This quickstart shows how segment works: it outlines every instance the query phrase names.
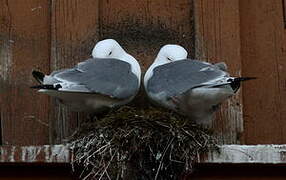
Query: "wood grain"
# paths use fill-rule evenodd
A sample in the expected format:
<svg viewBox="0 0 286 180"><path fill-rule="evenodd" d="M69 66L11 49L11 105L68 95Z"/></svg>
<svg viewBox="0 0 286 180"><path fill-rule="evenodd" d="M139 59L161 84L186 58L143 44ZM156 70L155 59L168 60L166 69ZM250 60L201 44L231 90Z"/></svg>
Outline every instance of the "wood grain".
<svg viewBox="0 0 286 180"><path fill-rule="evenodd" d="M286 0L282 0L282 5L283 15L284 27L286 30Z"/></svg>
<svg viewBox="0 0 286 180"><path fill-rule="evenodd" d="M0 162L3 163L8 163L12 164L19 163L17 164L24 163L31 164L31 163L35 164L36 163L70 163L71 158L70 155L71 155L70 148L68 145L44 145L40 146L1 146L0 149Z"/></svg>
<svg viewBox="0 0 286 180"><path fill-rule="evenodd" d="M51 27L51 70L55 70L65 68L69 68L82 61L90 57L91 51L98 39L98 0L87 0L83 1L79 0L53 0L51 6L52 6L51 11L52 18ZM53 115L50 120L51 126L50 139L52 143L61 143L66 138L74 132L79 125L81 121L87 118L87 114L81 113L71 112L68 107L62 105L55 101L51 104L54 108Z"/></svg>
<svg viewBox="0 0 286 180"><path fill-rule="evenodd" d="M20 0L7 1L1 0L0 5L0 80L2 78L0 99L1 105L1 119L3 144L24 145L31 144L45 144L49 143L48 132L49 127L48 123L50 108L48 98L40 95L28 88L36 82L32 80L31 73L33 69L49 70L50 31L49 0L31 0L24 3Z"/></svg>
<svg viewBox="0 0 286 180"><path fill-rule="evenodd" d="M183 0L179 1L173 0L144 1L126 0L119 1L113 0L106 1L90 0L31 0L24 3L20 0L0 0L0 106L3 144L24 145L34 145L54 143L60 143L78 127L82 119L86 118L85 114L73 113L50 98L29 89L35 83L30 74L34 68L49 73L54 70L70 67L88 57L93 46L99 39L114 38L131 54L137 58L141 65L144 72L153 61L161 46L168 43L176 43L184 46L188 51L190 57L195 57L213 62L224 61L228 64L230 73L237 76L258 76L258 80L244 83L242 89L235 97L224 103L213 125L222 143L245 143L249 144L266 143L285 143L286 139L285 133L286 125L284 121L286 117L286 76L285 69L286 65L285 10L285 1L280 0L266 1L255 0L251 1L243 0L207 0L193 1ZM140 96L143 100L138 102L144 105L146 96L142 92Z"/></svg>
<svg viewBox="0 0 286 180"><path fill-rule="evenodd" d="M213 63L224 61L228 66L228 70L232 76L241 76L240 35L239 12L239 0L201 0L199 1L194 1L195 9L196 42L196 58L209 61ZM235 96L223 103L217 115L217 117L213 124L213 127L221 143L240 143L244 140L240 137L243 131L242 102L241 89Z"/></svg>
<svg viewBox="0 0 286 180"><path fill-rule="evenodd" d="M278 0L270 1L266 1L252 0L254 1L240 0L241 38L243 75L248 76L258 76L257 80L245 84L243 91L244 113L245 137L247 145L248 144L286 143L286 126L285 122L286 116L286 70L286 36L283 21L283 6L282 1Z"/></svg>

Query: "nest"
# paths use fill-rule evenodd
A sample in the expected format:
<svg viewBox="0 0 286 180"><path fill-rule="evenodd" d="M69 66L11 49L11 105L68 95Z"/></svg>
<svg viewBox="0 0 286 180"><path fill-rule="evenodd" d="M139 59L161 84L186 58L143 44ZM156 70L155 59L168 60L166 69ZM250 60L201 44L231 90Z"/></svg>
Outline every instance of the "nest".
<svg viewBox="0 0 286 180"><path fill-rule="evenodd" d="M82 125L80 129L73 137L71 141L71 146L73 154L72 163L74 170L78 172L81 179L129 179L146 180L153 179L157 180L162 179L179 179L192 172L194 162L197 158L198 154L210 150L210 148L216 148L216 142L209 132L196 124L192 123L188 119L173 112L167 112L160 109L151 107L143 109L137 109L133 107L124 106L109 113L104 117L93 122L88 122Z"/></svg>

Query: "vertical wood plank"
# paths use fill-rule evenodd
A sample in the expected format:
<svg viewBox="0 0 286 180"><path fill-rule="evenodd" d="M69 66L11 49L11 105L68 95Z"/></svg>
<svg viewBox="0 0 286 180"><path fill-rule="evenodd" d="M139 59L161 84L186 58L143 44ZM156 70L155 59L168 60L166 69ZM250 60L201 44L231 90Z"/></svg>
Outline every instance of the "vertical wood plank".
<svg viewBox="0 0 286 180"><path fill-rule="evenodd" d="M35 83L31 75L32 69L37 69L44 70L49 69L50 31L50 12L48 0L31 0L24 3L20 0L0 0L0 79L2 79L1 85L0 103L1 119L3 138L3 143L17 145L47 144L49 142L48 135L48 131L49 127L48 122L50 109L48 98L40 95L28 87Z"/></svg>
<svg viewBox="0 0 286 180"><path fill-rule="evenodd" d="M199 1L194 1L195 14L196 44L196 58L209 61L213 63L224 61L228 66L228 70L232 76L240 76L241 74L240 38L239 13L239 0L201 0ZM217 114L217 117L213 124L213 126L222 144L223 143L239 143L243 141L241 135L243 131L242 102L241 90L236 95L224 103Z"/></svg>
<svg viewBox="0 0 286 180"><path fill-rule="evenodd" d="M82 61L90 57L91 51L98 39L98 0L52 0L52 20L51 29L52 33L51 48L51 70L55 70L65 68L69 68ZM67 137L73 133L73 132L79 124L81 120L87 117L85 114L72 112L66 107L53 100L54 112L51 121L51 143L60 143Z"/></svg>
<svg viewBox="0 0 286 180"><path fill-rule="evenodd" d="M254 0L250 1L245 0L241 0L240 3L242 54L243 73L247 76L258 76L257 80L245 84L243 91L245 132L246 142L247 144L274 143L286 143L286 126L285 122L286 116L286 103L285 99L286 95L286 36L283 21L283 4L281 0L265 1Z"/></svg>

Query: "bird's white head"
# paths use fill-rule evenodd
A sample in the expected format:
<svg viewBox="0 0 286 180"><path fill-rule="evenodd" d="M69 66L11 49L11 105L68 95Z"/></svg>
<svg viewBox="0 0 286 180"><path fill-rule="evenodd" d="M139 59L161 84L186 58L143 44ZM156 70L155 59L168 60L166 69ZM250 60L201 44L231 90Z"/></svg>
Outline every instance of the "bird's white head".
<svg viewBox="0 0 286 180"><path fill-rule="evenodd" d="M132 56L126 52L125 51L119 44L118 42L113 39L107 39L100 41L97 43L92 51L92 57L95 58L113 58L119 60L124 61L130 64L131 66L131 71L138 77L139 81L139 85L140 85L141 75L141 69L139 64L137 60Z"/></svg>
<svg viewBox="0 0 286 180"><path fill-rule="evenodd" d="M126 52L124 50L119 44L118 42L113 39L106 39L101 41L100 41L97 43L92 51L92 57L95 58L116 58L120 59L121 57L125 55Z"/></svg>
<svg viewBox="0 0 286 180"><path fill-rule="evenodd" d="M186 50L181 46L179 45L170 44L163 46L160 50L154 62L155 64L159 65L159 64L161 65L175 61L186 59L188 54Z"/></svg>
<svg viewBox="0 0 286 180"><path fill-rule="evenodd" d="M153 74L153 69L157 67L158 66L162 65L176 61L186 59L188 54L186 50L181 46L173 44L167 44L169 45L164 45L160 50L156 58L153 63L148 69L145 74L144 79L144 84L145 88L147 87L147 83Z"/></svg>

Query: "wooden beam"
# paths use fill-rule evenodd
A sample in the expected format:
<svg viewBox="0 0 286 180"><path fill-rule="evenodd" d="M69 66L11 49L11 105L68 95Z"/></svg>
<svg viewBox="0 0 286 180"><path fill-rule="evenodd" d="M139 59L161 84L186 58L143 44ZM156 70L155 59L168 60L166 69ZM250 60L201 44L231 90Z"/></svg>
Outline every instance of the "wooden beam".
<svg viewBox="0 0 286 180"><path fill-rule="evenodd" d="M203 164L208 163L217 163L244 164L252 163L261 164L286 164L286 144L280 145L276 145L272 144L270 145L225 145L219 146L219 151L212 151L198 157L198 163ZM54 145L32 146L0 146L0 163L70 163L71 158L72 154L71 153L70 147L67 143L67 145Z"/></svg>

